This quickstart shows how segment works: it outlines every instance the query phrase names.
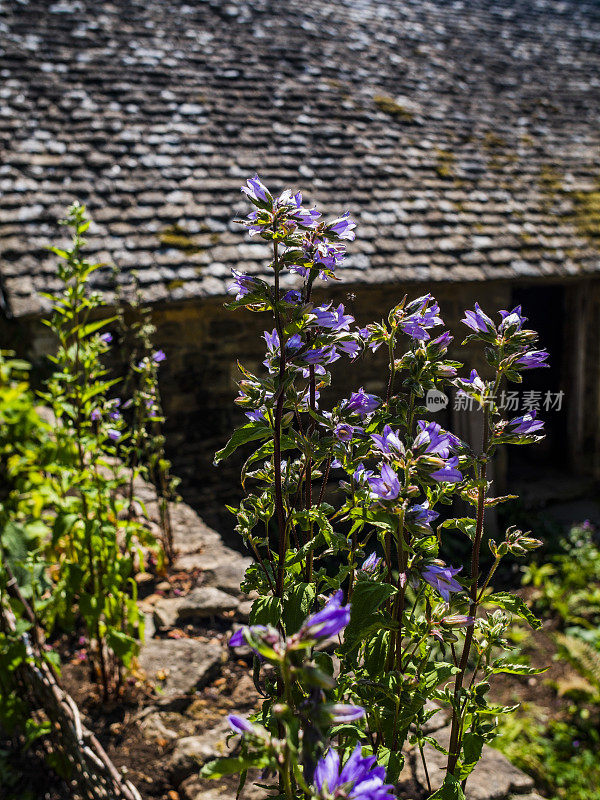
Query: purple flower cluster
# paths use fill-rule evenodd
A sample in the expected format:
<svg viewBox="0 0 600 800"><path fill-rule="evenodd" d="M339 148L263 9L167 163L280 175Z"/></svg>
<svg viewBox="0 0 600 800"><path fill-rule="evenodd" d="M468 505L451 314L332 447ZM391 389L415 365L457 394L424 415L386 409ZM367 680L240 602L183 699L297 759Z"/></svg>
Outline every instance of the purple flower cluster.
<svg viewBox="0 0 600 800"><path fill-rule="evenodd" d="M440 310L438 304L431 294L427 294L409 303L404 310L404 315L399 324L402 331L410 337L419 341L425 341L431 338L428 330L439 325L444 323L439 314Z"/></svg>
<svg viewBox="0 0 600 800"><path fill-rule="evenodd" d="M314 772L313 781L317 796L326 800L330 798L350 798L354 800L394 800L393 787L385 784L385 768L376 765L376 756L363 757L361 748L358 744L355 749L342 767L338 753L333 748L318 762Z"/></svg>
<svg viewBox="0 0 600 800"><path fill-rule="evenodd" d="M320 221L321 213L314 208L310 209L302 206L302 194L286 190L275 199L259 177L255 174L241 190L256 208L244 221L251 236L259 234L268 239L276 238L285 240L285 244L295 256L285 262L287 269L306 278L316 269L322 279L327 280L345 256L345 246L343 241L354 241L356 224L350 217L348 212L329 222ZM258 280L234 271L234 281L229 289L236 292L237 301L258 287ZM288 300L286 295L285 302L298 303L299 299Z"/></svg>
<svg viewBox="0 0 600 800"><path fill-rule="evenodd" d="M451 456L452 453L460 449L462 443L455 435L443 430L438 423L421 420L417 422L418 432L413 444L413 448L416 454L433 457L442 461L441 466L430 473L430 477L439 482L447 482L454 483L462 481L463 477L458 468L459 461L457 456Z"/></svg>
<svg viewBox="0 0 600 800"><path fill-rule="evenodd" d="M546 363L549 356L546 350L531 350L527 348L527 341L536 338L534 332L522 331L522 327L526 319L522 314L521 306L517 306L511 311L503 310L499 312L502 319L498 327L476 302L474 309L465 311L465 318L461 321L477 334L482 335L489 341L489 337L495 337L499 335L513 346L512 352L516 357L512 363L513 369L522 370L550 366Z"/></svg>

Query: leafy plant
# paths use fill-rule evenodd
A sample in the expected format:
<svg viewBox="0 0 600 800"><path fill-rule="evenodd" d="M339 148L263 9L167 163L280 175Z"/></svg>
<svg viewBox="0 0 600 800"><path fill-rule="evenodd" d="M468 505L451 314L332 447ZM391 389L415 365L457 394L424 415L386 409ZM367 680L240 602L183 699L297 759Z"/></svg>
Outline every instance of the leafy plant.
<svg viewBox="0 0 600 800"><path fill-rule="evenodd" d="M430 294L398 303L385 319L359 330L342 305L316 304L312 292L316 281L332 279L356 227L348 214L326 223L317 210L302 207L302 195L288 190L275 198L256 175L243 189L254 208L243 224L270 245L272 282L234 271L232 308L272 314L274 329L265 333L267 374L256 375L242 366L238 402L248 419L216 457L216 464L242 446L249 452L241 474L246 494L239 507L229 509L237 516L237 529L257 560L248 570L243 588L258 592L244 640L266 660L273 659L256 644L268 632L273 641L295 641L306 614L318 608L321 597L333 594L317 617L347 595L349 619L342 639L333 644L340 666L331 701L365 708L364 718L310 738L313 756L300 759L303 771L292 780L279 760L280 791L286 798L327 796L337 778L332 764L328 787L317 779L316 757L327 750L327 737L336 741L340 757L358 746L358 758L375 759L393 784L403 767L402 749L409 736L423 754L423 742L429 741L448 756L445 784L433 797L462 798L465 782L480 758L484 743L496 736L495 716L510 710L487 701L491 678L498 673L525 675L539 671L501 657L513 616L537 628L539 622L519 595L490 589L490 582L505 555L523 556L541 543L512 527L499 542L489 541L494 563L486 576L479 574L486 510L510 498L490 496L489 465L499 445L536 443L544 425L533 413L513 419L504 419L495 400L503 381L520 381L523 370L546 365L547 352L535 349L537 334L525 328L521 308L502 312L498 325L477 305L462 320L471 331L467 339L483 349L490 378L481 377L475 370L460 378L461 364L446 357L452 337L446 331L433 340L429 331L443 324L438 304ZM353 362L382 347L388 352L387 389L384 398L359 390L323 409L319 392L331 385L330 364L343 357ZM426 394L453 389L475 400L484 421L482 449L474 450L427 417ZM265 731L297 750L300 729L282 721L277 710L283 704L297 717L313 693L311 678L299 671L296 700L290 703L285 677L266 674L260 687L266 698L258 718ZM422 732L431 713L425 703L432 699L450 708L451 733L448 751ZM462 570L439 559L440 541L448 535L465 536L471 543L468 573L458 578ZM457 497L471 506L471 515L442 521L436 529L437 507L450 506ZM339 475L343 498L336 508L324 500L330 475ZM287 289L293 273L303 279L299 288ZM319 653L329 675L334 667L329 657Z"/></svg>
<svg viewBox="0 0 600 800"><path fill-rule="evenodd" d="M118 443L129 438L120 410L121 398L109 396L119 379L109 379L103 362L113 337L103 330L116 319L101 316L101 295L89 290L90 278L101 265L89 263L82 254L85 233L89 225L84 206L74 203L65 222L73 234L71 247L67 250L51 248L59 258L58 275L62 289L47 296L52 302L52 314L47 324L56 336L58 347L56 354L49 356L54 368L42 397L52 411L55 458L45 471L52 487L52 534L47 555L53 564L54 588L45 613L49 627L58 622L71 628L78 617L83 623L89 643L89 654L106 696L121 682L121 665L130 666L138 650L145 622L137 607L137 585L133 578L137 567L144 564L143 545L153 545L152 536L139 522L122 514L126 503L118 491L127 484L128 478L118 460Z"/></svg>
<svg viewBox="0 0 600 800"><path fill-rule="evenodd" d="M128 513L130 520L134 513L134 481L138 474L153 483L156 490L162 535L161 541L167 561L172 562L175 557L169 503L178 500L177 489L180 480L171 474L171 463L165 455L165 439L162 429L164 417L158 379L159 366L166 358L164 351L155 349L153 341L156 330L149 307L143 305L138 283L134 275L134 295L128 303L121 295L118 309L119 333L128 368L125 378L124 392L130 398L122 405L130 436L121 447L121 455L130 469L128 492Z"/></svg>

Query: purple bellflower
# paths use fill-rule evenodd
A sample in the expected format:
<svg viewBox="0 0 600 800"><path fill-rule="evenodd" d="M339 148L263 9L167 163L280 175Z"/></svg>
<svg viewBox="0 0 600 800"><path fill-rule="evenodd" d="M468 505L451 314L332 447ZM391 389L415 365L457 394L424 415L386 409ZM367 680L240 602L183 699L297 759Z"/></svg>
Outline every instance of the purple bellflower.
<svg viewBox="0 0 600 800"><path fill-rule="evenodd" d="M511 329L515 332L521 330L523 324L527 321L526 317L522 316L522 310L520 304L511 311L503 310L499 312L502 318L502 321L499 326L499 331L502 333Z"/></svg>
<svg viewBox="0 0 600 800"><path fill-rule="evenodd" d="M462 481L463 477L461 473L458 469L458 464L459 462L458 457L454 457L447 460L441 468L431 473L430 477L439 482L456 483Z"/></svg>
<svg viewBox="0 0 600 800"><path fill-rule="evenodd" d="M431 523L439 517L439 513L429 508L428 502L421 504L416 504L410 507L406 513L406 518L407 524L411 524L417 528L424 532L433 532L431 528Z"/></svg>
<svg viewBox="0 0 600 800"><path fill-rule="evenodd" d="M490 317L483 312L478 303L475 303L475 311L467 310L465 312L465 318L460 321L477 333L496 333L496 328Z"/></svg>
<svg viewBox="0 0 600 800"><path fill-rule="evenodd" d="M445 459L449 457L450 453L459 448L461 444L460 440L453 434L442 429L438 423L420 420L416 423L419 431L414 441L413 446L415 450L422 450L424 453L433 454Z"/></svg>
<svg viewBox="0 0 600 800"><path fill-rule="evenodd" d="M350 620L350 605L342 606L343 594L342 590L338 590L327 602L323 609L308 618L304 623L299 633L300 638L307 639L323 640L336 635L347 626Z"/></svg>
<svg viewBox="0 0 600 800"><path fill-rule="evenodd" d="M358 744L341 769L339 756L336 750L332 748L327 753L317 764L313 778L314 789L319 798L351 798L351 800L394 800L393 787L385 784L385 768L376 765L376 756L363 758L361 748Z"/></svg>
<svg viewBox="0 0 600 800"><path fill-rule="evenodd" d="M258 283L256 279L250 276L232 269L232 274L234 278L233 282L228 287L228 291L237 293L235 299L239 300L254 290Z"/></svg>
<svg viewBox="0 0 600 800"><path fill-rule="evenodd" d="M431 564L423 570L422 575L423 579L434 589L438 591L447 604L450 600L450 593L455 592L462 591L462 587L459 582L453 577L461 571L462 567L458 568L442 566Z"/></svg>
<svg viewBox="0 0 600 800"><path fill-rule="evenodd" d="M354 721L360 719L365 716L365 710L359 706L347 704L336 703L334 704L326 704L322 709L331 717L331 721L335 723L341 723Z"/></svg>
<svg viewBox="0 0 600 800"><path fill-rule="evenodd" d="M331 310L332 303L316 307L312 312L316 318L314 324L320 327L329 329L336 332L343 331L349 331L350 325L354 320L354 316L344 313L344 304L340 304L337 309Z"/></svg>
<svg viewBox="0 0 600 800"><path fill-rule="evenodd" d="M121 435L119 431L111 428L112 429L108 429L107 434L109 438L113 441L118 441L121 437Z"/></svg>
<svg viewBox="0 0 600 800"><path fill-rule="evenodd" d="M398 496L400 492L400 483L397 475L390 465L384 463L381 468L380 476L371 477L368 482L371 492L370 496L374 499L387 500L395 500Z"/></svg>
<svg viewBox="0 0 600 800"><path fill-rule="evenodd" d="M334 435L339 441L347 443L351 441L353 437L355 429L354 426L347 423L340 423L335 427L334 431Z"/></svg>
<svg viewBox="0 0 600 800"><path fill-rule="evenodd" d="M157 364L162 362L166 360L166 355L163 350L159 350L152 354L152 360Z"/></svg>
<svg viewBox="0 0 600 800"><path fill-rule="evenodd" d="M516 417L509 421L506 427L507 431L513 434L531 435L543 431L544 421L536 419L536 411L534 410L520 417Z"/></svg>
<svg viewBox="0 0 600 800"><path fill-rule="evenodd" d="M340 358L340 357L333 346L327 346L325 347L319 347L307 350L299 357L302 362L311 365L320 365L332 363Z"/></svg>
<svg viewBox="0 0 600 800"><path fill-rule="evenodd" d="M297 290L292 289L287 292L283 297L283 301L289 304L296 305L300 304L302 297L301 292Z"/></svg>
<svg viewBox="0 0 600 800"><path fill-rule="evenodd" d="M393 430L389 425L386 425L383 430L383 434L372 434L371 438L375 443L376 449L380 450L384 453L389 454L393 453L403 455L404 448L399 436L398 432Z"/></svg>
<svg viewBox="0 0 600 800"><path fill-rule="evenodd" d="M356 224L349 216L350 212L346 212L341 216L326 225L325 229L327 233L333 233L341 239L345 239L351 241L355 240L355 232Z"/></svg>
<svg viewBox="0 0 600 800"><path fill-rule="evenodd" d="M354 339L345 339L336 342L336 346L337 350L342 352L349 356L351 360L354 360L359 354L361 350L360 344Z"/></svg>
<svg viewBox="0 0 600 800"><path fill-rule="evenodd" d="M246 194L251 201L259 202L261 204L269 204L273 199L270 193L257 174L255 174L254 178L248 179L247 182L247 186L242 187L241 191Z"/></svg>
<svg viewBox="0 0 600 800"><path fill-rule="evenodd" d="M515 364L523 369L531 369L541 367L550 367L546 360L549 356L549 352L542 350L533 350L524 353L516 360Z"/></svg>
<svg viewBox="0 0 600 800"><path fill-rule="evenodd" d="M107 332L105 333L104 333L99 337L101 342L102 342L107 345L111 343L113 338L111 333Z"/></svg>
<svg viewBox="0 0 600 800"><path fill-rule="evenodd" d="M266 419L264 412L260 409L256 409L251 411L245 412L246 417L252 421L256 422L261 421Z"/></svg>
<svg viewBox="0 0 600 800"><path fill-rule="evenodd" d="M372 394L365 393L363 388L361 387L358 392L352 393L349 399L345 403L345 408L350 411L359 414L361 417L366 415L378 408L381 403L381 399Z"/></svg>
<svg viewBox="0 0 600 800"><path fill-rule="evenodd" d="M367 483L374 474L374 470L367 470L362 462L358 464L358 465L353 475L354 482L360 485L360 484Z"/></svg>
<svg viewBox="0 0 600 800"><path fill-rule="evenodd" d="M227 719L233 731L236 733L243 735L247 733L254 733L254 726L246 719L242 717L235 715L228 715Z"/></svg>
<svg viewBox="0 0 600 800"><path fill-rule="evenodd" d="M405 309L406 316L400 321L400 327L403 332L413 339L421 341L427 340L431 337L427 330L443 323L443 321L439 315L440 307L430 293L418 298L407 305Z"/></svg>
<svg viewBox="0 0 600 800"><path fill-rule="evenodd" d="M447 331L429 343L430 352L431 352L439 356L445 354L454 337Z"/></svg>
<svg viewBox="0 0 600 800"><path fill-rule="evenodd" d="M360 567L360 571L369 575L374 574L382 560L382 557L377 557L375 551L367 557Z"/></svg>

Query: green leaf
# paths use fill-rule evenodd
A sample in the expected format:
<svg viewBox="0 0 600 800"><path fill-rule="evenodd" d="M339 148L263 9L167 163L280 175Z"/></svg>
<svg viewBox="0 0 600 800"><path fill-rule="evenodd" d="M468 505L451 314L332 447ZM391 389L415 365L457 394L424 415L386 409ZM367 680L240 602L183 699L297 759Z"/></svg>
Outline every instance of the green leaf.
<svg viewBox="0 0 600 800"><path fill-rule="evenodd" d="M271 625L275 627L279 624L282 611L280 598L274 597L259 597L254 602L249 617L249 623L252 625Z"/></svg>
<svg viewBox="0 0 600 800"><path fill-rule="evenodd" d="M224 459L229 457L233 452L241 446L249 442L261 439L265 439L273 435L273 431L268 425L258 425L254 423L250 423L236 430L224 448L223 448L215 454L214 463L216 465Z"/></svg>
<svg viewBox="0 0 600 800"><path fill-rule="evenodd" d="M71 532L72 528L79 518L79 514L68 514L60 513L56 518L53 525L52 542L54 545L65 535Z"/></svg>
<svg viewBox="0 0 600 800"><path fill-rule="evenodd" d="M364 651L364 665L368 672L371 678L381 674L385 668L386 659L390 642L390 631L385 630L379 632L373 637L367 641Z"/></svg>
<svg viewBox="0 0 600 800"><path fill-rule="evenodd" d="M81 327L79 333L79 339L89 336L104 327L115 321L118 317L114 316L109 318L98 320Z"/></svg>
<svg viewBox="0 0 600 800"><path fill-rule="evenodd" d="M379 609L382 604L396 592L395 588L392 584L380 583L373 581L360 581L356 584L352 597L350 626L361 624L360 621Z"/></svg>
<svg viewBox="0 0 600 800"><path fill-rule="evenodd" d="M306 583L300 582L289 592L283 605L283 619L286 633L288 636L298 631L306 618L309 614L316 595L315 589L314 585Z"/></svg>
<svg viewBox="0 0 600 800"><path fill-rule="evenodd" d="M499 592L484 597L482 602L486 604L489 603L495 605L516 615L522 619L528 622L531 627L536 630L541 629L542 623L531 611L523 599L508 592Z"/></svg>
<svg viewBox="0 0 600 800"><path fill-rule="evenodd" d="M439 531L445 528L458 529L472 540L475 538L476 526L476 520L471 518L453 518L443 521L438 527L438 531Z"/></svg>
<svg viewBox="0 0 600 800"><path fill-rule="evenodd" d="M386 771L386 781L393 784L397 781L404 766L405 758L402 753L395 752L382 745L377 752L377 762L379 766L383 766Z"/></svg>
<svg viewBox="0 0 600 800"><path fill-rule="evenodd" d="M465 800L465 796L463 791L457 778L452 775L446 775L443 785L435 792L430 796L429 800Z"/></svg>
<svg viewBox="0 0 600 800"><path fill-rule="evenodd" d="M233 757L214 760L204 765L200 772L201 777L209 779L218 779L226 775L238 774L252 768L260 769L266 767L269 762L269 756L266 754L262 754L247 758L241 757Z"/></svg>
<svg viewBox="0 0 600 800"><path fill-rule="evenodd" d="M483 746L485 741L483 737L478 734L472 732L468 732L464 734L462 743L463 755L460 771L461 779L466 778L473 770L481 758Z"/></svg>
<svg viewBox="0 0 600 800"><path fill-rule="evenodd" d="M521 664L514 664L506 663L499 661L494 664L490 674L500 674L502 673L520 675L530 675L541 674L547 671L548 668L536 668Z"/></svg>

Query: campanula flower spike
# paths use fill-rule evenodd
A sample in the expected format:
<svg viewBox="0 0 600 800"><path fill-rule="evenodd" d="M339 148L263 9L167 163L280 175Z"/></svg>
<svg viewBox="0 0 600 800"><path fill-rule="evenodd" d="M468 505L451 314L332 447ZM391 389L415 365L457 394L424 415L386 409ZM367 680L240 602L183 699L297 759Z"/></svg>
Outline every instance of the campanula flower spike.
<svg viewBox="0 0 600 800"><path fill-rule="evenodd" d="M495 399L506 382L519 382L529 369L547 366L548 358L519 307L490 316L478 303L462 315L471 345L480 349L476 370L451 359L452 335L445 329L439 303L429 292L414 299L404 297L379 321L357 324L349 308L331 296L314 300L317 283L341 278L340 267L358 228L348 212L329 220L295 191L272 192L257 174L242 189L253 208L242 224L270 247L267 278L234 270L229 307L270 314L264 337L265 355L255 374L242 365L238 399L244 422L216 457L216 463L243 447L247 449L242 475L245 495L235 509L238 530L254 559L246 574L244 589L256 593L249 624L233 633L231 647L249 647L255 662L255 680L266 701L259 714L248 719L232 714L230 722L239 739L239 770L270 770L279 776L278 795L288 800L389 800L402 765L402 748L411 729L419 734L426 719L425 698L452 693L447 786L458 787L472 765L463 732L477 748L492 736L484 689L502 663L499 659L511 613L532 621L517 598L490 585L504 554L523 555L538 544L532 537L512 530L491 546L495 566L481 575L480 550L484 535L484 511L490 504L488 466L497 445L533 443L543 435L543 423L534 413L505 418ZM483 444L469 446L429 414L429 392L448 395L453 388L475 401L473 413L483 415ZM387 356L386 390L375 395L376 380L343 395L336 388L337 377L375 352ZM439 561L446 537L469 536L471 550L463 565ZM467 500L472 515L454 519L439 513L457 497ZM103 427L108 413L102 406L102 419L88 424ZM480 656L471 675L473 648ZM218 763L205 768L218 778ZM375 760L385 754L386 768Z"/></svg>

